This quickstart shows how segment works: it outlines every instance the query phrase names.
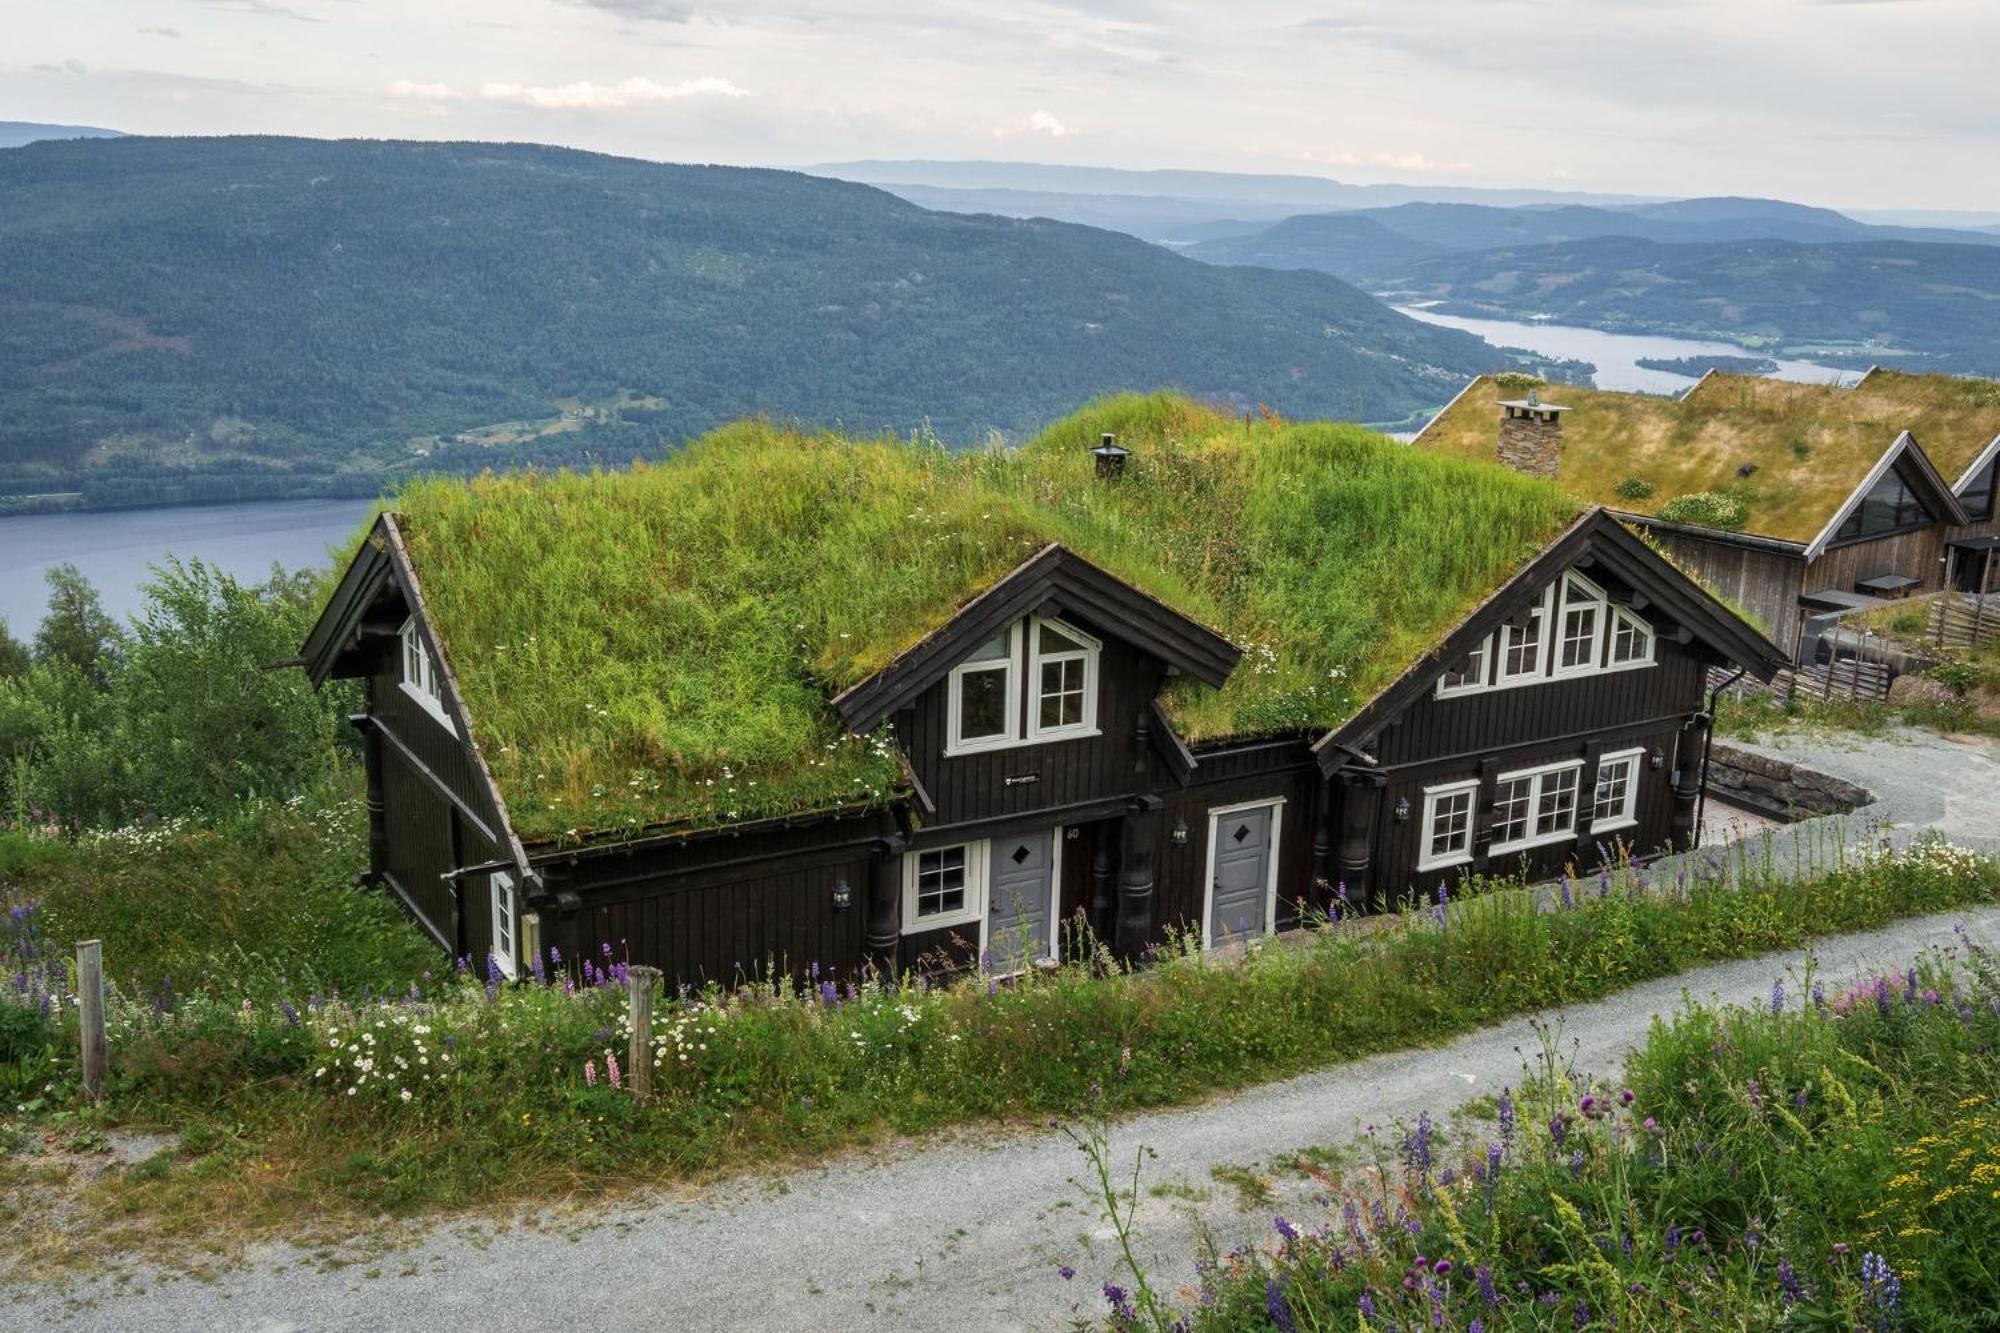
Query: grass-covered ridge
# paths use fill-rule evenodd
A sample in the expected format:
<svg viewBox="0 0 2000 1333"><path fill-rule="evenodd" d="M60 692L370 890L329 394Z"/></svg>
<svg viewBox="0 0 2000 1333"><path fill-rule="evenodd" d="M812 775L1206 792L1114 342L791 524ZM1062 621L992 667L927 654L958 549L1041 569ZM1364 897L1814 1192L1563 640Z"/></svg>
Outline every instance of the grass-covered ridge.
<svg viewBox="0 0 2000 1333"><path fill-rule="evenodd" d="M395 504L435 626L519 832L537 840L668 824L700 825L884 799L901 777L891 746L845 736L827 700L881 667L1042 546L1056 541L1230 638L1247 655L1224 689L1178 684L1169 705L1187 740L1310 732L1339 724L1576 517L1577 505L1554 488L1486 465L1419 453L1359 427L1237 419L1175 394L1102 399L1015 450L959 454L921 443L806 433L754 420L714 431L662 465L614 473L519 474L416 484ZM1097 482L1087 448L1106 430L1136 450L1121 484Z"/></svg>
<svg viewBox="0 0 2000 1333"><path fill-rule="evenodd" d="M1874 370L1852 388L1717 373L1681 398L1556 386L1544 390L1545 401L1566 406L1560 484L1574 495L1621 510L1653 514L1680 497L1713 492L1741 502L1745 531L1790 540L1811 541L1902 431L1909 430L1950 485L2000 432L2000 381ZM1498 399L1521 396L1482 376L1419 435L1417 443L1428 450L1464 458L1492 459L1498 438Z"/></svg>

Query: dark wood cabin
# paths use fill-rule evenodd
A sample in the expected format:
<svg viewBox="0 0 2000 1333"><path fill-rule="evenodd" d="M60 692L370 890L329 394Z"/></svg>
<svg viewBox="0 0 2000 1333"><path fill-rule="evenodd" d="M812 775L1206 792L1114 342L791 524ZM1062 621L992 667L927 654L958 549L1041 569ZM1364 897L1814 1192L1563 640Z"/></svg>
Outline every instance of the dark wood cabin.
<svg viewBox="0 0 2000 1333"><path fill-rule="evenodd" d="M485 957L511 976L554 949L565 960L611 952L692 986L785 969L925 968L942 959L1004 973L1076 946L1078 921L1126 958L1139 958L1177 931L1214 946L1291 927L1338 896L1373 906L1471 874L1588 872L1619 847L1644 855L1696 841L1711 717L1704 678L1718 666L1770 677L1784 655L1602 509L1583 515L1338 727L1327 732L1188 746L1160 704L1163 684L1182 676L1218 685L1240 668L1237 646L1060 545L1044 547L875 674L830 699L844 725L864 735L887 723L908 767L905 788L882 803L578 844L518 838L482 753L394 514L379 518L301 654L313 679L362 678L371 872L451 955Z"/></svg>
<svg viewBox="0 0 2000 1333"><path fill-rule="evenodd" d="M1555 478L1570 492L1597 500L1646 532L1705 584L1758 618L1797 661L1812 659L1819 617L1947 589L1972 595L2000 590L2000 515L1993 496L2000 463L2000 384L1940 375L1914 375L1877 369L1852 386L1801 384L1711 373L1679 399L1553 386L1530 401L1478 379L1417 436L1416 446L1464 456L1493 457L1515 469ZM1736 529L1671 518L1671 502L1698 492L1738 503L1744 519Z"/></svg>

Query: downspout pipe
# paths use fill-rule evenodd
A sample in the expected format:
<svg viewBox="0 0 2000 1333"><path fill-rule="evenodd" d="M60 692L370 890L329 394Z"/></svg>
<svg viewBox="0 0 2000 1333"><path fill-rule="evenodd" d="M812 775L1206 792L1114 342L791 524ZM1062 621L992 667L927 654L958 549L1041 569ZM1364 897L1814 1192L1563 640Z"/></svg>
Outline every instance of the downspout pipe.
<svg viewBox="0 0 2000 1333"><path fill-rule="evenodd" d="M1694 834L1695 839L1698 845L1705 818L1706 795L1709 784L1710 757L1712 749L1717 701L1720 693L1734 686L1748 673L1748 667L1740 667L1735 674L1709 691L1706 712L1709 724L1705 730Z"/></svg>

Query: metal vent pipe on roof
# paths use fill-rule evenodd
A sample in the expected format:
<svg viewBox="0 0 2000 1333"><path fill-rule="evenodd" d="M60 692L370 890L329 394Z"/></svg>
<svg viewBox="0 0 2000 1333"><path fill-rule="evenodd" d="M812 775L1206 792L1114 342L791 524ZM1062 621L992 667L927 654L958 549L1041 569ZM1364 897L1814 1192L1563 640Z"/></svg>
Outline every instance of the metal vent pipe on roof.
<svg viewBox="0 0 2000 1333"><path fill-rule="evenodd" d="M1117 444L1115 434L1107 432L1102 434L1100 444L1090 450L1096 461L1096 475L1101 480L1115 480L1123 476L1126 462L1132 451Z"/></svg>

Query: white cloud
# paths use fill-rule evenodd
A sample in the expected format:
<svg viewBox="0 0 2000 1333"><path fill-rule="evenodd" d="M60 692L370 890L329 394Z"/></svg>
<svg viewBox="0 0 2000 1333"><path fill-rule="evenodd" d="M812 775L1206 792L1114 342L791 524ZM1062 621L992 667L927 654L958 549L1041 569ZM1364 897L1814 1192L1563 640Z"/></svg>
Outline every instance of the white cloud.
<svg viewBox="0 0 2000 1333"><path fill-rule="evenodd" d="M665 85L643 77L631 77L613 85L583 81L555 86L541 86L491 81L480 86L479 96L488 101L512 102L541 109L575 109L604 110L698 98L719 97L736 99L748 96L748 91L721 77L707 76Z"/></svg>
<svg viewBox="0 0 2000 1333"><path fill-rule="evenodd" d="M1346 167L1363 166L1385 167L1403 171L1427 173L1468 171L1472 164L1461 161L1438 161L1420 152L1401 153L1379 150L1367 153L1344 150L1336 152L1300 152L1292 155L1296 160L1321 165Z"/></svg>
<svg viewBox="0 0 2000 1333"><path fill-rule="evenodd" d="M466 94L443 83L423 83L406 80L397 80L389 85L385 91L393 98L427 102L439 102L463 100Z"/></svg>
<svg viewBox="0 0 2000 1333"><path fill-rule="evenodd" d="M1022 121L998 127L993 131L995 137L1004 138L1026 135L1039 135L1057 139L1073 137L1077 132L1066 125L1052 113L1044 109L1038 109Z"/></svg>

